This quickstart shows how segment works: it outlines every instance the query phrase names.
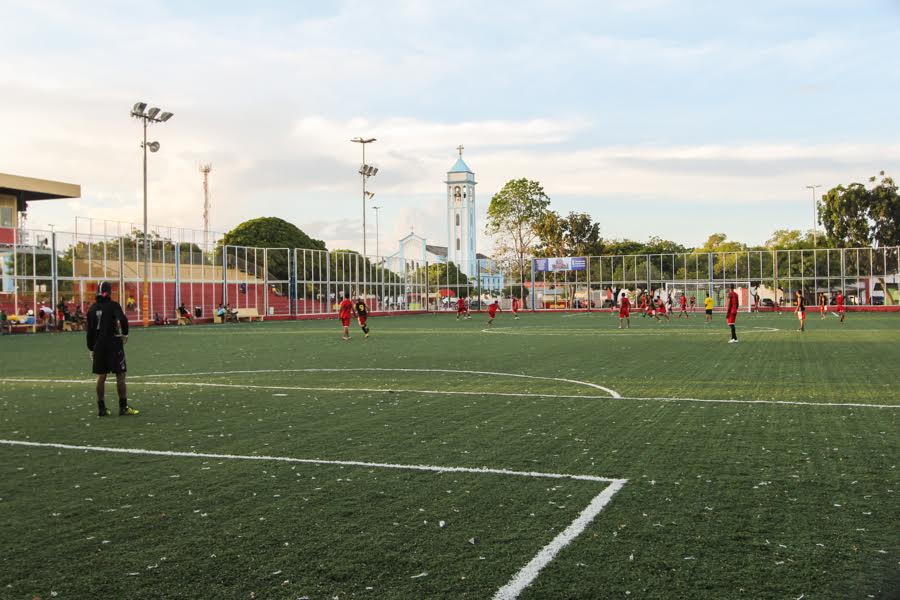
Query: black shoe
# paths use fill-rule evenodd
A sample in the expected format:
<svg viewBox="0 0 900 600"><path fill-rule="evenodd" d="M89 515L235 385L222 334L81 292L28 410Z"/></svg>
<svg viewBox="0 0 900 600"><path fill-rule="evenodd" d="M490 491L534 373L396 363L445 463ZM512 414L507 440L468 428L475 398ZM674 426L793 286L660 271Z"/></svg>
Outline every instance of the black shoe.
<svg viewBox="0 0 900 600"><path fill-rule="evenodd" d="M98 415L100 417L110 416L111 412L106 408L104 408L99 410Z"/></svg>

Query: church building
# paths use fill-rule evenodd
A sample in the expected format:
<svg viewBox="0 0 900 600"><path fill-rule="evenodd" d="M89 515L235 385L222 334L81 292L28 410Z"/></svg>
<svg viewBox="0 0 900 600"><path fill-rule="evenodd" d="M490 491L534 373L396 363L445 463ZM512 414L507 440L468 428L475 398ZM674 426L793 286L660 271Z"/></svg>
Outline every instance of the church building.
<svg viewBox="0 0 900 600"><path fill-rule="evenodd" d="M446 245L433 245L428 243L426 239L412 232L399 241L399 251L387 258L388 265L401 264L403 260L414 260L431 264L449 262L453 263L469 277L475 277L479 270L477 261L490 258L476 251L477 227L475 196L476 181L474 173L462 158L463 146L458 146L459 157L447 173L444 183L446 187Z"/></svg>

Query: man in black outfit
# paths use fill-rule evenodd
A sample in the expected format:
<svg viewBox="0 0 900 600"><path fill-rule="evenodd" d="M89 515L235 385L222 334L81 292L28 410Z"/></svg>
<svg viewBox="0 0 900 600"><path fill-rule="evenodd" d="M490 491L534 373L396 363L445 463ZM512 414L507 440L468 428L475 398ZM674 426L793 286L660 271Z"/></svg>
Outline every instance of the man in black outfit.
<svg viewBox="0 0 900 600"><path fill-rule="evenodd" d="M96 301L89 309L87 315L87 344L93 363L92 372L98 375L96 389L99 417L107 416L111 413L106 407L104 398L107 375L111 372L115 372L119 402L119 415L132 416L139 414L138 410L128 406L126 392L126 364L124 346L127 342L129 328L127 319L120 304L111 299L112 284L104 281L99 284Z"/></svg>

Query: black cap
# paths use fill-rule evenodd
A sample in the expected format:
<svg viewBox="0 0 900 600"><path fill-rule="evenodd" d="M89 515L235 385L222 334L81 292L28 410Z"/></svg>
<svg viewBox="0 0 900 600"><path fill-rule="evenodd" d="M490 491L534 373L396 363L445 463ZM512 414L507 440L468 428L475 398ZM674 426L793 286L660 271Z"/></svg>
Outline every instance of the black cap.
<svg viewBox="0 0 900 600"><path fill-rule="evenodd" d="M107 281L103 281L99 283L97 290L97 296L107 296L111 295L112 289L111 284Z"/></svg>

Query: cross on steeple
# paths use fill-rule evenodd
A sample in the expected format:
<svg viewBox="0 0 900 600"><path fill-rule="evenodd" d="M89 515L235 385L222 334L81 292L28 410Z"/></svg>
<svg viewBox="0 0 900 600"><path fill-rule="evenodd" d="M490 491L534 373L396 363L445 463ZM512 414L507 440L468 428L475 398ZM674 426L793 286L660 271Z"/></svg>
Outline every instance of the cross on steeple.
<svg viewBox="0 0 900 600"><path fill-rule="evenodd" d="M464 151L464 146L462 145L460 145L456 148L459 152L460 159L462 157L463 149Z"/></svg>

